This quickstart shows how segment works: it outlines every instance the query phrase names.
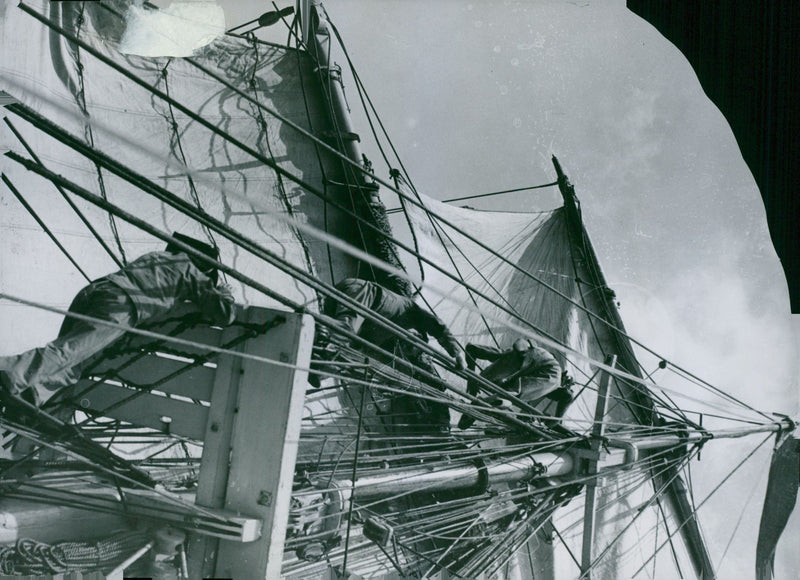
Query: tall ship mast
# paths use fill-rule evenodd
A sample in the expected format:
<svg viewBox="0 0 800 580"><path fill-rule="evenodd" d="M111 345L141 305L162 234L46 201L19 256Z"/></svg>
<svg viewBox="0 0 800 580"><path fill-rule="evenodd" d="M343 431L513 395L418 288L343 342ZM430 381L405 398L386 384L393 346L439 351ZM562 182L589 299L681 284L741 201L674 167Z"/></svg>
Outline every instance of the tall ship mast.
<svg viewBox="0 0 800 580"><path fill-rule="evenodd" d="M771 578L774 552L796 497L798 449L793 418L765 412L717 388L629 336L583 222L582 208L562 161L552 156L552 187L562 202L530 212L481 211L440 202L417 191L399 158L380 148L390 171L383 176L363 154L367 128L353 126L354 94L345 95L342 70L332 57L344 42L322 4L312 0L279 7L184 54L175 48L148 55L136 47L134 23L148 22L157 36L156 19L169 16L200 26L200 17L130 1L63 2L28 1L2 5L2 204L2 355L9 356L44 344L53 337L79 289L185 234L216 249L212 264L235 297L235 320L228 326L203 321L189 303L132 328L83 366L80 380L40 406L4 390L0 573L11 575L82 573L108 577L201 578L716 578L715 560L697 514L706 498L694 497L690 465L724 438L775 445L756 561L758 578ZM508 352L521 340L552 355L562 372L558 397L531 400L491 380L481 367L462 368L425 334L393 321L341 290L346 279L361 279L435 314L469 356L482 348ZM342 325L330 306L339 303L379 330L379 340ZM348 73L374 133L381 125L357 73ZM281 26L286 43L262 41L256 29ZM657 372L668 369L683 379L684 387L663 387ZM396 236L390 199L409 234ZM656 373L643 368L642 353L659 361ZM179 250L202 259L190 245Z"/></svg>

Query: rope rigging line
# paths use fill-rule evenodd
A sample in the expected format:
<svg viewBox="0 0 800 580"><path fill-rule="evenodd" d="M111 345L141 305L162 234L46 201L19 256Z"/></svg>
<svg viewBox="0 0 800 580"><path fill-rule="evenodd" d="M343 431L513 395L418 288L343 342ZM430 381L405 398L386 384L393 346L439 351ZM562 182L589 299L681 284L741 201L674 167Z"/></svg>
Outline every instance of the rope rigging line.
<svg viewBox="0 0 800 580"><path fill-rule="evenodd" d="M81 61L81 42L76 42L74 47L70 47L74 52L78 75L79 88L78 93L74 96L84 116L83 119L85 137L90 146L94 147L95 142L94 137L94 133L92 125L89 121L90 117L86 101L86 89L84 76L83 74L84 66ZM123 264L127 264L125 252L120 239L116 224L113 217L109 215L109 222L110 228L120 254ZM78 15L77 22L76 40L79 40L85 19L85 3L81 3L80 11ZM100 167L96 165L98 184L102 197L107 200L107 195L105 187L105 182Z"/></svg>
<svg viewBox="0 0 800 580"><path fill-rule="evenodd" d="M664 510L663 503L660 499L657 502L658 510L664 525L664 530L670 537L670 529L666 514ZM674 564L681 578L683 575L678 556L677 551L674 544L670 538L669 542ZM658 543L656 538L655 546L657 547ZM655 566L655 558L653 561Z"/></svg>
<svg viewBox="0 0 800 580"><path fill-rule="evenodd" d="M443 203L447 203L495 196L503 194L539 189L558 185L558 181L539 185L503 190L489 193L477 194L440 200ZM390 208L386 210L387 214L397 213L404 210L403 206L398 208Z"/></svg>
<svg viewBox="0 0 800 580"><path fill-rule="evenodd" d="M561 542L562 546L567 550L568 554L571 558L580 573L581 567L580 563L575 556L573 552L565 539L555 526L556 525L552 525L552 529L553 531ZM530 567L533 568L532 562Z"/></svg>
<svg viewBox="0 0 800 580"><path fill-rule="evenodd" d="M61 243L23 196L6 175L5 173L1 173L0 177L7 187L31 216L39 225L44 232L85 279L87 282L91 282L90 278L68 251Z"/></svg>
<svg viewBox="0 0 800 580"><path fill-rule="evenodd" d="M65 32L57 27L46 21L42 18L38 16L36 12L31 10L24 5L21 5L21 8L32 15L33 16L60 33L66 35L69 37L68 33ZM79 39L74 39L74 41L80 43ZM121 72L125 73L128 72L123 70L125 69L121 69ZM113 63L110 63L111 66L113 66ZM135 81L135 77L134 75L134 79ZM200 122L202 121L197 121Z"/></svg>
<svg viewBox="0 0 800 580"><path fill-rule="evenodd" d="M404 179L414 193L419 198L408 173L369 95L358 74L337 27L332 21L323 6L326 19L333 31L339 45L346 59L362 104L362 109L369 124L371 132L387 167L393 168L393 164L389 160L381 144L381 140L372 121L372 116L374 115L398 164L402 170L402 176L399 170L391 169L390 175L394 180L394 190L400 191L399 181ZM410 220L403 196L398 196L399 200L412 236L415 252L419 254L416 232ZM417 257L420 270L420 277L424 282L425 272ZM365 102L365 98L369 106L369 110ZM386 216L390 213L387 209Z"/></svg>
<svg viewBox="0 0 800 580"><path fill-rule="evenodd" d="M476 299L465 283L462 275L458 267L442 237L442 234L446 235L443 230L439 228L429 214L426 214L437 237L449 260L455 271L457 278L460 279L461 283L467 290L468 297L478 311L480 312ZM499 342L495 336L489 324L481 312L480 317L496 346L499 346ZM447 236L450 241L467 260L467 263L477 272L481 273L470 260L466 257L457 244L454 244L452 238ZM435 312L428 302L423 296L425 303L432 312ZM488 285L499 295L501 294L490 284ZM402 179L399 175L397 179L399 181ZM407 212L405 217L409 218ZM519 320L524 320L520 316ZM441 268L440 271L445 271Z"/></svg>
<svg viewBox="0 0 800 580"><path fill-rule="evenodd" d="M414 489L407 491L398 492L394 494L369 503L359 505L354 511L363 511L385 503L389 503L398 499L406 497L410 495L431 490L438 484L434 482L419 486ZM529 456L529 452L515 454L505 459L510 462ZM535 492L528 492L518 497L524 497L528 495L535 495L542 492L542 489ZM315 492L324 491L335 491L339 488L333 487L326 490L315 490ZM508 492L500 492L497 496L513 493L513 490ZM338 514L327 514L325 517L331 517ZM338 515L343 515L344 511L339 511ZM561 486L572 485L572 482L565 484ZM398 481L403 481L403 479L398 479ZM557 485L551 489L556 489ZM415 476L407 476L410 478Z"/></svg>
<svg viewBox="0 0 800 580"><path fill-rule="evenodd" d="M662 431L671 431L680 432L680 427L676 426L648 426L634 423L614 422L610 422L606 421L605 424L615 427L632 427L634 432L637 429L643 432ZM533 418L540 417L542 414L527 414L519 412L515 412L515 415L520 417L525 416ZM589 421L591 426L594 422L594 419L584 420L572 418L569 420L579 423ZM619 399L619 395L614 394L609 397L613 399ZM393 383L401 380L400 378L392 378ZM469 410L475 407L468 406L464 409ZM626 431L626 433L630 433L633 431ZM386 389L390 389L390 387L385 387ZM380 386L377 388L385 388Z"/></svg>
<svg viewBox="0 0 800 580"><path fill-rule="evenodd" d="M403 198L399 198L408 230L411 234L414 251L416 254L420 254L418 238L416 228L414 228L410 218L405 200ZM401 176L399 171L392 169L390 171L390 175L394 180L394 184L395 188L400 189L401 185L400 184ZM419 276L422 281L425 282L425 269L419 256L417 259L417 266L419 270ZM420 293L418 287L414 293L415 295ZM386 215L388 216L390 212L386 211Z"/></svg>
<svg viewBox="0 0 800 580"><path fill-rule="evenodd" d="M602 555L597 557L590 566L589 570L592 570L602 562L602 557L618 543L631 526L635 526L640 516L644 513L645 509L651 507L654 503L658 505L660 510L661 500L661 496L671 482L679 477L681 468L689 465L692 455L696 455L699 451L699 445L688 455L682 461L682 465L677 467L674 471L670 479L658 490L654 489L654 493L644 506L639 506L637 515L620 531L606 547ZM630 495L640 487L653 482L653 477L639 483L637 488L632 489L627 493ZM667 463L658 475L662 475L672 468L671 464ZM645 535L640 532L636 532L640 544ZM657 531L659 525L657 521L654 527Z"/></svg>
<svg viewBox="0 0 800 580"><path fill-rule="evenodd" d="M275 265L290 270L305 282L355 309L374 322L390 329L392 333L405 337L416 346L437 360L444 360L448 365L450 361L409 332L353 300L346 295L315 279L291 264L265 251L259 252L256 247L253 251ZM37 173L57 182L81 197L120 217L139 228L164 241L173 241L171 237L95 195L44 168L35 165L9 151L6 155ZM189 254L208 262L221 271L295 310L297 305L250 278L220 263L189 247L182 244L182 249ZM414 367L405 361L369 343L354 333L341 329L326 316L311 312L306 312L325 326L375 350L385 356L406 367L412 367L421 375L441 385L441 380L419 367ZM347 249L360 258L381 265L386 269L407 277L405 272L393 269L388 265L353 247L312 227L297 221L297 226L325 239L330 243ZM487 390L498 394L502 389L475 374L467 375L476 380ZM509 399L522 408L535 413L533 408L512 395L503 392L504 397ZM236 236L241 243L249 244L249 240L226 229L221 229L225 236ZM530 426L524 426L529 430L534 428ZM462 376L468 376L461 370Z"/></svg>
<svg viewBox="0 0 800 580"><path fill-rule="evenodd" d="M699 428L699 425L689 419L687 414L680 409L670 395L662 392L662 394L675 411L680 415L681 420L688 424L691 424L694 428ZM657 383L653 377L654 371L648 372L640 362L639 366L641 371L648 380L655 384Z"/></svg>
<svg viewBox="0 0 800 580"><path fill-rule="evenodd" d="M56 444L43 439L39 439L28 432L25 437L32 440L41 446L65 454L72 459L83 464L87 464L111 476L112 480L123 479L130 485L149 490L159 495L169 502L185 505L183 502L138 480L122 474L108 467L99 464L94 460L87 458L82 455L67 448L63 448ZM7 429L15 433L26 433L25 428L21 428L10 424L7 419L0 418L0 422ZM225 522L225 519L218 515L209 513L196 506L194 507L198 512L220 520ZM10 466L0 470L0 477L12 468ZM14 466L16 462L12 462L12 467Z"/></svg>
<svg viewBox="0 0 800 580"><path fill-rule="evenodd" d="M362 425L365 398L367 391L366 387L362 387L361 392L361 403L358 411L359 421L356 434L354 455L351 479L351 498L353 497L355 490L356 478L358 466L359 452L359 448L361 439ZM353 509L355 502L351 500L349 506L348 518L343 560L343 570L347 571L346 565L348 556L350 535L351 530Z"/></svg>
<svg viewBox="0 0 800 580"><path fill-rule="evenodd" d="M581 237L582 246L578 249L585 255L576 257L572 242L568 245L570 260L573 269L572 273L577 283L577 287L581 303L584 310L588 312L587 298L580 280L577 260L580 259L583 264L592 270L593 265L592 261L585 259L586 249L585 231ZM653 399L657 399L655 393L652 388L646 395L644 404L637 401L637 407L641 406L645 412L653 412ZM589 317L588 322L597 343L600 347L603 357L607 357L608 353L599 337L599 333L593 318ZM634 417L646 420L646 417L639 414L631 405L632 401L624 401L623 403ZM617 349L620 356L627 354L627 349L620 343ZM612 337L618 341L620 340L619 334L612 330ZM600 308L608 309L605 301L600 300ZM634 387L633 392L641 398L642 393ZM633 364L641 366L635 356L633 358ZM619 382L615 382L617 390L621 391ZM617 366L626 370L624 364L618 364ZM631 374L635 372L640 369L630 369ZM651 399L646 399L648 393ZM607 311L607 318L610 318Z"/></svg>
<svg viewBox="0 0 800 580"><path fill-rule="evenodd" d="M689 517L684 520L668 538L668 540L682 529L696 514L701 507L726 483L728 479L762 447L773 435L770 434L757 446L723 478L720 482L692 511ZM634 579L644 568L669 541L664 541L653 554L633 575Z"/></svg>
<svg viewBox="0 0 800 580"><path fill-rule="evenodd" d="M640 343L631 337L627 336L625 333L618 329L617 329L602 319L599 320L602 320L606 325L607 323L610 327L618 332L620 332L630 340L635 343L644 348L653 354L656 354L645 346ZM379 182L393 190L392 186L367 172L364 172L371 176ZM21 5L21 8L35 17L37 17L37 13L36 12L29 9L25 10L27 8L25 5ZM49 24L46 22L44 22L42 18L36 18L43 22L52 28L57 29L58 32L62 34L67 34L62 30L58 29L58 27L54 27L54 26ZM364 169L359 167L357 163L355 163L350 160L347 161L350 161L351 165L357 169L364 171ZM552 290L554 290L555 289L549 287L548 285L533 277L534 280L536 280ZM702 382L712 389L716 387L714 387L708 383L704 381ZM332 23L329 22L334 30L338 38L338 33ZM268 111L272 114L276 114L277 118L281 118L280 116L275 113L271 111ZM726 396L722 390L717 393L723 395L721 396ZM414 202L416 201L414 201L409 198L409 202L410 201L416 205L420 205ZM341 39L340 37L339 40L340 44L342 44L342 48L344 49L343 43L341 43ZM590 317L591 316L597 316L590 312L589 312ZM751 408L753 407L747 407L756 412L759 412L754 409ZM296 129L301 130L299 127L293 125ZM735 401L738 403L747 406L739 401ZM398 195L403 195L398 191L397 191ZM341 156L342 155L341 154L337 152L335 153ZM346 156L342 156L345 159L347 159ZM500 257L502 260L502 256L497 256ZM585 231L584 234L585 236Z"/></svg>
<svg viewBox="0 0 800 580"><path fill-rule="evenodd" d="M518 538L510 547L506 547L506 559L500 564L488 569L490 574L499 572L502 567L508 565L512 557L514 557L522 547L549 523L553 513L572 499L565 498L560 502L548 507L544 516L535 512L529 517L529 521L535 517L542 521L532 529L525 536L525 526L520 525L514 531Z"/></svg>
<svg viewBox="0 0 800 580"><path fill-rule="evenodd" d="M753 485L745 501L740 510L740 513L729 539L714 569L719 570L730 548L744 518L745 513L761 483L769 472L769 463L772 457L766 456L764 463L764 469L760 470L759 477L755 478Z"/></svg>
<svg viewBox="0 0 800 580"><path fill-rule="evenodd" d="M220 354L226 354L278 366L287 367L303 371L308 371L308 369L291 364L276 360L240 352L174 337L136 328L125 327L108 321L40 305L39 306L47 310L68 316L80 319L97 324L123 328L127 331L131 333L153 338L158 338L179 344L201 348ZM24 304L35 306L35 303L0 293L0 297L20 302ZM367 387L375 385L365 381L357 381L349 377L344 377L352 383L358 382Z"/></svg>
<svg viewBox="0 0 800 580"><path fill-rule="evenodd" d="M171 140L177 148L177 156L172 142L170 148L171 152L178 160L183 165L187 165L187 159L183 147L180 129L171 103L167 102L169 114L169 119L165 118L171 132L172 138ZM194 181L191 175L187 175L186 177L191 195L198 209L203 210L203 208ZM173 57L169 57L164 65L161 77L163 81L165 94L170 95L168 75L168 68L173 61ZM203 230L214 248L218 248L216 242L210 230L206 226Z"/></svg>
<svg viewBox="0 0 800 580"><path fill-rule="evenodd" d="M65 190L59 186L55 186L58 192L88 229L97 241L119 268L125 266L114 253L82 212L67 194ZM41 161L21 134L7 117L4 117L4 121L9 128L26 151L35 162L41 164Z"/></svg>
<svg viewBox="0 0 800 580"><path fill-rule="evenodd" d="M308 49L296 31L299 25L300 17L299 11L295 12L291 23L287 22L286 18L274 1L273 0L272 4L281 21L286 27L289 34L288 35L285 47L290 48L290 43L292 38L295 38L296 48Z"/></svg>
<svg viewBox="0 0 800 580"><path fill-rule="evenodd" d="M537 489L530 491L509 489L490 496L494 501L499 502L510 499L517 500L555 490L568 488L595 480L600 475L596 474L589 476L576 478L550 486L545 489ZM429 489L436 484L429 484L410 491L399 492L395 495L372 502L358 506L354 511L364 511L384 503L387 503L405 496ZM620 474L626 475L630 466L616 466L603 471L603 477L613 476ZM636 461L633 465L640 466L644 469L648 469L646 464L656 462L659 458L655 455L649 458ZM418 508L413 512L417 515L427 510L445 510L446 506L441 505ZM512 462L517 459L527 456L530 452L509 456L506 461ZM344 511L328 514L322 518L332 517L343 515ZM646 484L650 479L643 476L640 485ZM335 491L339 488L334 487L327 490L315 490L315 492L326 491ZM661 455L672 452L667 449L657 455ZM475 501L475 496L466 500L456 500L459 501Z"/></svg>
<svg viewBox="0 0 800 580"><path fill-rule="evenodd" d="M361 172L393 191L397 194L416 206L421 207L424 211L428 211L422 203L415 200L399 191L390 184L371 173L357 163L341 153L274 111L269 109L264 109L268 112L295 129L299 131L307 137L313 139L330 152L337 156L355 170ZM553 291L580 308L583 308L567 296L562 294L552 287L514 264L507 261L504 257L497 254L489 247L476 240L473 240L500 259L518 270L524 275L528 276L552 291ZM21 3L19 7L47 26L74 42L80 44L79 39L74 39L65 31L59 27L47 21L34 10ZM147 87L146 83L139 82L135 76L115 64L92 51L91 47L82 45L86 50L116 70L127 76L142 86ZM656 356L659 356L647 347L626 334L625 332L615 327L610 323L590 311L586 311L589 316L596 318L623 336ZM251 101L255 100L234 87L222 79L218 77L200 65L188 59L187 60L229 88L236 91L241 96ZM291 179L314 194L317 191L291 175L286 176ZM438 218L444 223L463 235L470 237L468 234L442 218ZM267 159L262 159L257 156L255 157L271 166ZM329 23L338 37L338 35L334 26L329 20ZM238 146L242 145L237 141L230 141ZM249 149L243 149L247 152L253 154ZM707 386L712 387L712 385L703 381ZM210 127L200 121L205 126L213 131ZM260 106L257 102L253 102L256 106ZM272 168L279 172L277 167ZM162 96L155 92L156 96Z"/></svg>
<svg viewBox="0 0 800 580"><path fill-rule="evenodd" d="M387 142L393 153L396 160L402 171L405 178L415 195L418 195L414 186L398 152L395 147L382 121L380 116L358 74L341 37L336 27L323 7L325 11L326 18L334 33L347 61L353 77L360 92L367 101L373 114L380 127ZM373 134L377 143L379 140L373 128ZM364 107L365 114L369 118L369 111ZM391 167L393 165L386 159L387 165ZM387 183L380 181L382 185L388 186Z"/></svg>
<svg viewBox="0 0 800 580"><path fill-rule="evenodd" d="M447 398L442 397L437 400L439 400L445 402L451 402L451 400ZM626 435L630 436L633 432L631 431L626 431ZM427 397L432 399L434 397ZM156 386L150 386L153 388ZM662 431L664 431L663 428Z"/></svg>
<svg viewBox="0 0 800 580"><path fill-rule="evenodd" d="M487 568L488 574L494 574L510 560L526 542L548 524L553 513L558 509L562 507L572 499L569 495L555 502L557 495L551 494L550 498L539 506L529 515L524 524L516 527L510 527L503 541L489 547L482 561L476 562L472 567L467 569L468 573L476 572L483 566L492 566L491 561L495 562L494 568ZM533 521L538 521L531 531L526 534L526 529ZM499 556L505 552L505 560L500 561Z"/></svg>
<svg viewBox="0 0 800 580"><path fill-rule="evenodd" d="M659 500L660 498L680 475L680 471L676 469L671 477L660 486L646 503L638 512L606 546L602 552L593 558L589 565L581 574L581 578L585 577L600 564L605 556L621 539L627 531L645 512L644 507L649 507ZM680 459L682 464L687 464L699 450L699 446L695 446L694 449ZM653 479L647 479L642 485L649 483ZM663 471L669 469L668 464Z"/></svg>
<svg viewBox="0 0 800 580"><path fill-rule="evenodd" d="M416 346L421 347L436 358L441 359L440 354L392 323L354 301L345 295L311 278L305 273L278 259L275 265L287 267L295 275L300 277L307 283L342 302L348 304L375 322L390 329L393 333L405 336ZM155 236L167 241L172 240L165 234L159 233L147 224L126 214L108 202L102 200L47 170L30 164L10 151L7 156L26 165L31 169L61 184L75 193L108 211L116 214L130 222ZM296 305L249 278L217 262L214 265L221 270L293 309ZM331 243L346 249L364 259L380 263L378 260L330 236L324 234L299 221L297 226L306 229L311 233L326 240ZM600 368L604 368L603 364L593 360L582 353L569 349L565 349L559 345L550 345L557 349L572 353L577 356L591 362ZM531 335L530 331L513 325L506 321L499 322L516 330L522 334L547 343L541 336ZM604 369L648 386L646 382L637 377L611 369ZM484 387L493 392L498 392L498 388L492 384L475 375ZM331 325L326 317L313 313L309 313L326 326ZM248 244L249 240L240 236L236 236L236 242ZM358 336L350 333L349 337L361 343L366 342ZM516 401L514 397L502 392L503 396L513 401L519 406L520 402ZM397 359L392 355L383 351L385 355L405 364L401 359ZM190 248L186 252L193 255L197 252ZM262 255L269 260L267 251ZM231 233L224 230L220 231L226 235ZM426 376L426 371L418 368L422 373ZM202 259L207 259L207 257L196 254ZM522 404L522 408L528 408L526 404ZM434 292L438 291L434 288L430 288ZM705 405L710 404L702 400ZM258 253L257 248L252 250ZM191 207L186 209L194 211Z"/></svg>

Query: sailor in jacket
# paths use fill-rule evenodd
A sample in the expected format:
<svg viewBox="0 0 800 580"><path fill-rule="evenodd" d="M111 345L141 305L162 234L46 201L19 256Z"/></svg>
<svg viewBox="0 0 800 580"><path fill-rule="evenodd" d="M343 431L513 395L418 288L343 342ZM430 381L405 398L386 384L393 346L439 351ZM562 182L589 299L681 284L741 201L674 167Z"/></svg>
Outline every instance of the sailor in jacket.
<svg viewBox="0 0 800 580"><path fill-rule="evenodd" d="M547 396L554 397L559 401L559 409L562 414L567 407L561 403L563 393L559 391L561 387L562 370L557 360L547 350L534 346L524 339L517 339L511 349L505 350L489 346L470 344L466 346L468 369L475 370L476 360L485 360L491 362L479 375L527 403L532 405ZM465 413L459 422L459 427L465 429L472 425L475 419ZM478 395L479 387L476 381L469 381L467 387L468 394Z"/></svg>
<svg viewBox="0 0 800 580"><path fill-rule="evenodd" d="M185 253L171 241L164 250L148 253L138 258L119 271L95 280L77 294L69 308L71 312L114 323L120 326L110 326L67 316L62 325L58 337L44 347L36 348L15 356L0 357L0 389L41 405L59 390L77 382L89 360L126 334L125 327L134 327L166 313L185 301L193 302L209 322L221 325L232 324L234 317L234 301L229 285L217 285L217 271L203 260ZM217 260L217 248L176 232L172 237Z"/></svg>
<svg viewBox="0 0 800 580"><path fill-rule="evenodd" d="M411 299L397 294L375 283L361 279L347 278L336 284L337 289L364 306L403 328L418 331L425 341L429 335L434 337L449 355L453 357L456 368L463 369L467 366L462 348L444 323L435 315L423 309ZM385 328L363 317L347 305L329 296L325 303L324 312L335 319L345 328L377 346L383 345L393 337Z"/></svg>

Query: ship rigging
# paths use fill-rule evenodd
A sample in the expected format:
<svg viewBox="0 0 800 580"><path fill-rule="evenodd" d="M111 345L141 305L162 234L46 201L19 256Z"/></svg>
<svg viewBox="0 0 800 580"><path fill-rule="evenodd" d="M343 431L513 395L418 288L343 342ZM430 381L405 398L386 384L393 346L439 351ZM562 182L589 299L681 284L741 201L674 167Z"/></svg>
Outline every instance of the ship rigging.
<svg viewBox="0 0 800 580"><path fill-rule="evenodd" d="M38 228L19 244L20 262L36 264L39 230L47 235L48 260L66 256L64 280L88 281L169 240L176 229L206 240L221 252L212 265L236 289L237 319L227 328L201 323L188 311L133 329L87 368L81 381L58 401L41 409L7 396L1 422L15 456L3 461L3 509L22 523L9 530L1 560L3 573L35 573L148 571L157 576L262 578L355 577L598 577L650 573L657 553L670 551L669 573L716 577L698 521L688 467L710 440L758 435L784 443L796 426L789 418L762 413L628 336L585 229L575 190L554 156L554 180L564 204L533 213L484 212L449 206L418 193L389 140L381 151L391 172L383 179L363 156L345 105L341 72L330 58L333 44L342 40L320 4L302 2L294 20L286 9L256 21L287 23L288 45L273 45L241 30L218 39L189 58L148 58L118 52L128 10L153 10L119 2L29 3L5 7L3 67L3 182L15 201L14 225L33 215ZM574 400L562 418L551 401L529 402L476 373L453 367L452 359L424 339L337 289L334 283L349 277L368 279L427 308L444 320L460 342L507 348L520 337L549 350L573 381ZM346 305L392 338L390 349L341 326L320 307L326 298ZM19 307L80 319L79 315L4 285L0 298ZM382 197L397 201L413 236L405 242L392 234ZM351 73L377 139L378 118L356 72ZM447 408L452 425L443 433L429 418L434 404ZM319 335L342 336L334 359L324 357ZM658 385L662 370L683 377L685 390ZM644 370L633 348L658 358L656 372ZM478 421L463 430L454 425L463 413ZM96 535L74 536L77 521ZM101 550L97 539L122 528ZM308 385L309 372L319 375L318 387ZM33 535L38 550L22 549ZM651 554L637 548L652 541ZM87 564L93 545L99 556Z"/></svg>

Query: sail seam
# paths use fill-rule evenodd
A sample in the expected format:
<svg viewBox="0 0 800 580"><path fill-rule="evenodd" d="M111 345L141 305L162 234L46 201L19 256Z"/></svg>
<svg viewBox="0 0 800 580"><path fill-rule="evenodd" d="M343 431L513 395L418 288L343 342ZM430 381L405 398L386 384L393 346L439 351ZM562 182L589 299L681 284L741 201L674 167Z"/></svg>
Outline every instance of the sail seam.
<svg viewBox="0 0 800 580"><path fill-rule="evenodd" d="M168 100L166 103L169 111L169 119L165 119L168 125L172 141L177 147L180 162L184 165L188 165L186 156L183 147L180 129L174 113L174 108ZM203 209L194 181L191 175L187 173L186 177L191 195L198 209ZM168 70L174 58L169 58L162 69L161 74L163 81L165 93L170 97L169 76ZM217 248L217 243L208 227L204 225L203 229L210 242L213 247ZM175 150L171 143L170 151L175 156Z"/></svg>

